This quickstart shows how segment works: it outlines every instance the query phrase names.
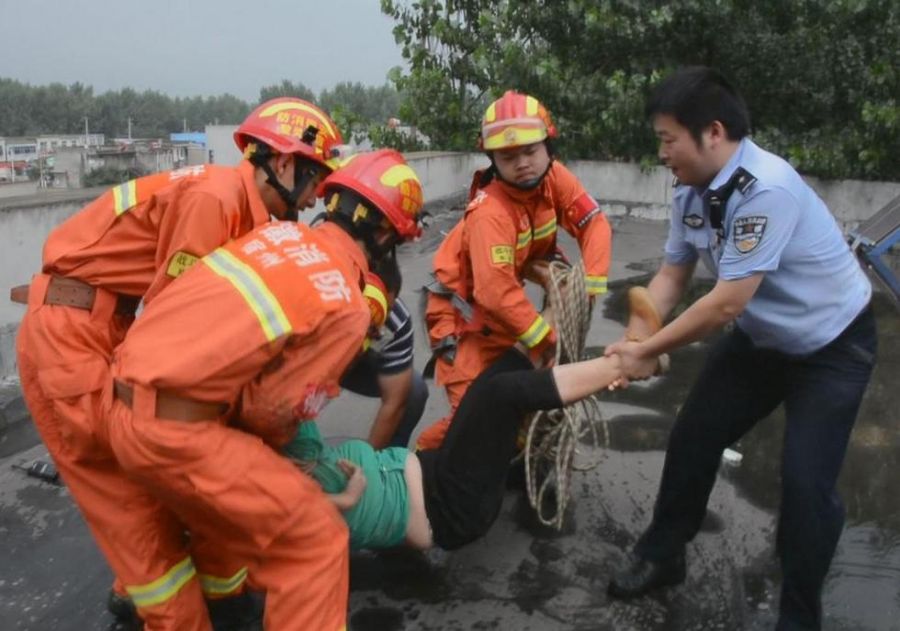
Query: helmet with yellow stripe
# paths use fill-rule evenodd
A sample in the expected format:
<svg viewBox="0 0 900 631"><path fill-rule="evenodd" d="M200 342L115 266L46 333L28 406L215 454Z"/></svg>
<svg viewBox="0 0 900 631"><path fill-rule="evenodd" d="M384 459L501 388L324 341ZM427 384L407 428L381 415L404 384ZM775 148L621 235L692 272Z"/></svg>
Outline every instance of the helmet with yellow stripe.
<svg viewBox="0 0 900 631"><path fill-rule="evenodd" d="M302 99L290 97L281 97L265 102L250 113L234 134L234 140L246 159L266 174L266 182L283 202L286 208L269 208L270 212L282 219L296 220L299 208L313 206L315 186L326 176L334 170L342 140L341 134L333 120L321 109ZM283 169L285 161L279 156L293 156L293 181L279 179L276 172L278 162Z"/></svg>
<svg viewBox="0 0 900 631"><path fill-rule="evenodd" d="M382 257L398 243L418 237L421 233L419 222L423 201L423 189L415 172L406 162L399 152L388 148L354 155L343 161L338 169L323 181L319 188L320 195L324 196L329 219L341 223L355 236L363 240L376 259Z"/></svg>
<svg viewBox="0 0 900 631"><path fill-rule="evenodd" d="M322 110L310 102L295 97L281 97L267 101L252 111L234 133L234 139L240 151L247 157L259 149L259 143L263 143L273 151L284 154L293 154L316 162L332 171L335 165L336 150L343 142L342 136L335 122Z"/></svg>
<svg viewBox="0 0 900 631"><path fill-rule="evenodd" d="M485 151L493 151L532 144L557 137L557 131L546 108L535 97L510 90L488 107L482 120L479 148Z"/></svg>

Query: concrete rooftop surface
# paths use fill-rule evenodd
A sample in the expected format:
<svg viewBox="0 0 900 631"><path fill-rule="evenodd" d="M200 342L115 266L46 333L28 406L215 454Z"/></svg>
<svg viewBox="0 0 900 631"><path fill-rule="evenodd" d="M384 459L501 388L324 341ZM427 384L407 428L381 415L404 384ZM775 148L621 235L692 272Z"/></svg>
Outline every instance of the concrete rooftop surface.
<svg viewBox="0 0 900 631"><path fill-rule="evenodd" d="M779 410L733 447L744 456L740 465L723 464L702 532L689 546L687 582L626 604L606 596L607 581L649 520L661 472L668 431L704 357L708 343L697 343L673 353L669 374L600 398L605 430L599 449L584 444L579 461L596 464L590 471L573 473L572 497L561 533L539 525L523 491L511 489L498 522L484 539L454 553L434 550L424 554L401 550L352 554L349 628L354 631L497 629L651 631L772 629L776 618L780 580L774 548L783 414ZM0 384L0 524L0 630L41 629L90 631L116 628L104 605L112 577L65 489L30 478L11 465L47 456L25 412L15 381ZM848 518L825 589L825 629L836 631L900 631L900 501L896 482L900 464L899 391L900 317L884 295L876 296L880 341L879 360L851 440L840 483ZM610 294L595 308L587 350L593 355L622 335L624 315L624 288L630 283L645 283L658 264L666 230L665 223L616 218ZM442 234L459 218L459 206L443 206L422 240L401 249L405 300L413 308ZM333 439L365 436L378 403L346 392L326 409L321 419L322 432ZM420 428L443 415L447 407L442 390L434 385ZM427 355L425 338L417 332L417 369L423 368Z"/></svg>

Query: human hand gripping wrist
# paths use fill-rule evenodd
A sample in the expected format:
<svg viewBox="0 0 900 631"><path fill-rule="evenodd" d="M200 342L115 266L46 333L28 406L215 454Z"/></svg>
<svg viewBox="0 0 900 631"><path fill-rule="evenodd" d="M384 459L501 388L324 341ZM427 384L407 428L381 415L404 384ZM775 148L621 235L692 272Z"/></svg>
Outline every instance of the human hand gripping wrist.
<svg viewBox="0 0 900 631"><path fill-rule="evenodd" d="M349 507L356 505L367 487L367 481L361 467L346 459L342 459L337 462L338 466L348 478L348 481L344 491L349 501Z"/></svg>
<svg viewBox="0 0 900 631"><path fill-rule="evenodd" d="M650 354L645 342L624 341L615 343L606 349L604 355L608 357L618 354L620 361L620 367L623 374L628 380L645 380L656 374L659 368L659 362L657 356Z"/></svg>
<svg viewBox="0 0 900 631"><path fill-rule="evenodd" d="M622 373L622 365L621 356L614 354L609 356L605 356L605 359L608 359L613 369L619 375L606 387L610 391L614 391L620 389L626 389L629 385L629 380L627 376Z"/></svg>

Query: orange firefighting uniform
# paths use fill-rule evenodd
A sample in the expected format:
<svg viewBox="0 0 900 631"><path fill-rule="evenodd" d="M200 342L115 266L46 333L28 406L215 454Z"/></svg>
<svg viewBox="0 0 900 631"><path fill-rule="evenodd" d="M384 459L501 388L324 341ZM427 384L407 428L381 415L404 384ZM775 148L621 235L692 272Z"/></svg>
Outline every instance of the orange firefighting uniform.
<svg viewBox="0 0 900 631"><path fill-rule="evenodd" d="M152 522L153 516L141 511L143 490L123 475L107 446L97 440L96 429L101 392L108 379L108 361L133 320L133 307L141 298L149 304L161 289L204 254L270 219L254 181L253 166L246 162L237 168L205 165L143 177L112 188L52 231L44 247L42 273L34 277L29 292L29 305L18 332L17 347L18 365L25 400L42 438L108 562L129 592L139 591L183 562L187 555L184 543L170 548L144 533L164 527ZM80 280L96 288L91 310L44 303L52 276ZM241 587L241 574L233 570L231 562L219 567L212 555L201 578L208 594L225 595ZM173 615L164 599L136 599L148 629L170 628ZM164 526L183 532L179 525L167 522Z"/></svg>
<svg viewBox="0 0 900 631"><path fill-rule="evenodd" d="M367 268L363 252L343 230L330 222L314 229L292 222L274 222L212 252L147 308L115 351L111 369L116 391L124 386L131 390L130 400L117 394L102 421L111 446L123 469L161 501L160 511L171 511L192 533L229 542L229 553L247 562L251 584L266 590L266 629L336 631L345 627L348 590L348 534L342 519L315 482L275 450L293 437L298 421L315 417L328 398L338 395L338 379L362 347L371 317L361 290ZM161 411L163 399L175 396L198 402L218 402L226 413L188 420L167 420ZM167 588L175 588L183 577L171 574ZM227 425L229 417L246 432Z"/></svg>
<svg viewBox="0 0 900 631"><path fill-rule="evenodd" d="M557 230L560 225L578 240L585 268L588 294L595 295L605 293L611 253L611 230L605 216L575 176L561 163L554 161L541 184L532 191L517 190L496 178L480 190L473 184L473 195L462 219L446 237L434 256L434 274L443 292L429 294L426 310L426 322L432 347L437 348L444 339L456 339L455 356L451 360L447 353L437 356L435 376L438 382L446 387L451 413L425 430L416 442L419 449L435 449L441 444L453 414L465 391L478 374L518 340L537 354L555 341L555 334L526 295L523 285L524 269L529 262L552 257L555 251Z"/></svg>

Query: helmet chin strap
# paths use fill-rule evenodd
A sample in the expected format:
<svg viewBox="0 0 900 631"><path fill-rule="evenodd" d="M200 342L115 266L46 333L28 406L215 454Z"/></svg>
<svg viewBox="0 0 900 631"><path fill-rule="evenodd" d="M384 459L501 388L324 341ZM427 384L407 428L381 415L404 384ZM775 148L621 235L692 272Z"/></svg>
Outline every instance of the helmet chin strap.
<svg viewBox="0 0 900 631"><path fill-rule="evenodd" d="M530 191L536 189L540 185L552 166L554 159L552 155L545 170L538 176L524 182L516 182L510 181L503 177L499 170L494 162L493 156L489 154L494 173L497 179L510 186L519 190L526 191Z"/></svg>
<svg viewBox="0 0 900 631"><path fill-rule="evenodd" d="M265 161L258 165L263 170L267 177L266 181L286 204L287 208L285 219L291 221L297 221L299 217L299 211L297 207L297 202L302 194L318 174L318 169L313 165L305 161L300 160L294 157L295 162L294 179L294 186L292 190L287 189L278 179L269 162Z"/></svg>
<svg viewBox="0 0 900 631"><path fill-rule="evenodd" d="M343 189L332 194L331 200L328 204L328 211L327 219L335 222L342 226L353 238L362 242L366 249L369 263L379 261L392 254L399 239L396 231L392 231L393 237L382 239L380 244L378 237L384 218L383 214L365 201L353 191ZM358 216L358 211L361 204L366 206L367 212ZM337 195L337 202L333 200Z"/></svg>
<svg viewBox="0 0 900 631"><path fill-rule="evenodd" d="M367 250L370 263L379 262L390 256L396 256L396 241L393 239L388 239L384 245L379 244L376 238L376 231L369 226L357 228L355 231L356 236L362 240Z"/></svg>

